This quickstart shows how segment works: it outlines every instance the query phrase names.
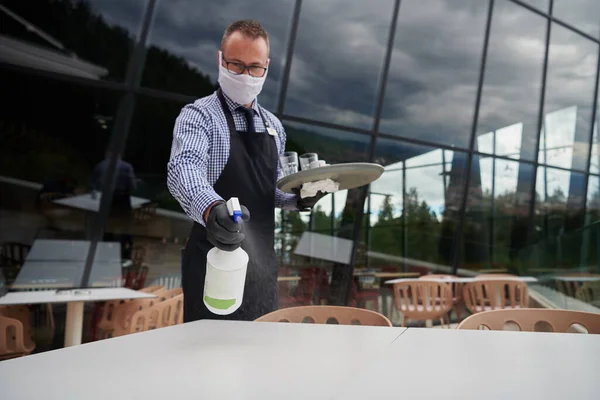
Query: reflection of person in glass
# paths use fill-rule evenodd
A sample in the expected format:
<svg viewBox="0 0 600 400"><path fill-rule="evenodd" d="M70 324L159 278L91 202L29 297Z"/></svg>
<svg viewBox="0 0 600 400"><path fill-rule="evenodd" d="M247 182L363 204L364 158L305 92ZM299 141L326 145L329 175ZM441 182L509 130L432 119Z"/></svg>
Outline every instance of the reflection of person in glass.
<svg viewBox="0 0 600 400"><path fill-rule="evenodd" d="M117 161L117 166L116 171L117 175L112 202L111 211L113 214L123 214L127 217L131 212L131 196L136 187L136 178L133 166L129 163L124 161L119 157ZM92 191L102 191L105 180L106 173L109 165L111 153L107 152L104 159L96 165L92 173Z"/></svg>
<svg viewBox="0 0 600 400"><path fill-rule="evenodd" d="M269 38L259 22L245 20L235 22L228 27L223 36L218 57L219 79L220 89L212 94L184 107L175 123L171 157L168 166L168 185L171 192L178 200L186 212L195 222L183 256L182 281L184 296L184 318L186 322L205 318L218 319L253 320L277 308L277 266L274 248L274 207L292 210L310 210L323 195L301 199L276 189L276 180L283 176L277 159L284 152L286 137L282 124L274 115L259 105L257 99L267 75L269 62ZM203 296L207 252L214 246L229 252L241 246L249 255L243 303L238 310L227 316L213 315L203 303ZM242 205L243 223L237 225L229 215L225 201L236 196Z"/></svg>

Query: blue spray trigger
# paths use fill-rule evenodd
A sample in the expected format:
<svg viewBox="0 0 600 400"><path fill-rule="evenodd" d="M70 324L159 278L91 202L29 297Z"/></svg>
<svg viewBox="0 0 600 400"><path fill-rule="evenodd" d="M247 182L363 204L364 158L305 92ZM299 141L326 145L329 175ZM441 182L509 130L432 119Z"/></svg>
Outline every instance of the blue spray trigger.
<svg viewBox="0 0 600 400"><path fill-rule="evenodd" d="M227 205L228 211L234 222L239 223L242 218L242 214L241 207L237 198L233 197L227 201Z"/></svg>
<svg viewBox="0 0 600 400"><path fill-rule="evenodd" d="M239 223L242 218L242 214L241 211L234 211L232 218L233 218L234 222Z"/></svg>

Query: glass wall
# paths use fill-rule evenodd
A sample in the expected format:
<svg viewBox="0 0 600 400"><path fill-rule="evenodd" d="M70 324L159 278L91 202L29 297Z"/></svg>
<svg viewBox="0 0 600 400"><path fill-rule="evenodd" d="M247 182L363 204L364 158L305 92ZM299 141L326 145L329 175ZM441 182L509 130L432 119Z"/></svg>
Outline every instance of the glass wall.
<svg viewBox="0 0 600 400"><path fill-rule="evenodd" d="M384 166L384 174L369 186L323 197L312 212L274 210L276 227L274 247L279 261L279 307L303 304L339 304L373 308L399 323L388 280L437 273L469 276L482 272L500 272L538 277L547 296L565 295L590 304L589 296L576 293L585 280L566 290L555 275L600 273L598 220L599 164L597 118L599 31L595 1L537 0L449 1L377 0L367 6L364 1L272 0L250 5L243 1L175 1L35 0L28 2L5 0L0 7L0 95L4 105L0 110L0 214L3 279L9 290L120 286L139 288L165 284L180 285L182 249L186 246L193 222L167 189L166 177L175 120L184 106L213 93L217 87L217 53L225 26L239 18L257 18L269 32L271 48L269 74L258 102L279 117L287 133L287 151L315 152L328 163L371 162ZM39 259L27 256L33 250L47 263L63 250L70 252L70 268L48 268L30 275ZM82 341L98 340L99 306L88 303ZM65 307L54 307L56 327L47 348L62 346Z"/></svg>

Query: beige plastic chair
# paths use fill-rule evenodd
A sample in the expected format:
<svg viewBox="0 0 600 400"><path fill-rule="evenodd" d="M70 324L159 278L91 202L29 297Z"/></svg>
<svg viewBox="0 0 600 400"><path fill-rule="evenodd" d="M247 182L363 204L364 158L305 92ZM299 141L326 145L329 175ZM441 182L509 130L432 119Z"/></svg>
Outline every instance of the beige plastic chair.
<svg viewBox="0 0 600 400"><path fill-rule="evenodd" d="M459 322L462 318L460 309L463 304L462 293L463 284L459 282L449 282L452 290L452 294L454 309L456 313ZM417 279L423 280L432 279L441 279L456 278L456 276L448 274L431 274L427 275L423 275Z"/></svg>
<svg viewBox="0 0 600 400"><path fill-rule="evenodd" d="M99 338L103 339L123 335L129 333L131 324L131 318L137 311L151 306L157 302L162 301L161 295L167 291L161 286L154 286L138 290L142 292L157 294L158 298L119 300L107 301L104 306L102 316L98 325L100 332Z"/></svg>
<svg viewBox="0 0 600 400"><path fill-rule="evenodd" d="M25 332L22 322L17 319L4 316L0 316L0 360L3 360L28 355L35 349L35 344Z"/></svg>
<svg viewBox="0 0 600 400"><path fill-rule="evenodd" d="M572 297L576 297L576 294L579 288L583 286L583 282L575 280L571 281L566 281L556 280L556 284L558 291L568 296ZM574 277L572 278L581 277L585 277L583 278L592 277L600 277L600 274L582 272L580 273L573 273L561 275L561 276L566 277Z"/></svg>
<svg viewBox="0 0 600 400"><path fill-rule="evenodd" d="M475 329L504 330L507 325L517 325L520 331L525 331L532 332L541 330L545 332L550 328L551 332L566 333L578 328L577 325L584 327L589 334L600 334L600 314L575 311L532 308L525 309L497 310L481 312L468 317L460 323L457 329Z"/></svg>
<svg viewBox="0 0 600 400"><path fill-rule="evenodd" d="M465 283L463 287L463 297L465 305L470 312L474 314L479 312L497 309L526 308L529 304L528 289L527 284L521 281L515 280L492 279L494 280L479 279L472 282Z"/></svg>
<svg viewBox="0 0 600 400"><path fill-rule="evenodd" d="M408 281L398 282L394 284L394 295L396 310L403 315L402 326L405 326L407 319L422 321L435 320L439 319L442 324L445 324L444 318L451 310L453 306L453 298L452 289L450 283L431 281L424 279L417 279Z"/></svg>
<svg viewBox="0 0 600 400"><path fill-rule="evenodd" d="M0 306L0 317L3 321L0 328L0 359L5 358L10 358L30 354L36 347L31 326L31 314L27 306L21 305L16 306Z"/></svg>
<svg viewBox="0 0 600 400"><path fill-rule="evenodd" d="M179 294L164 301L158 302L151 306L135 312L131 318L131 327L129 333L135 333L174 325L182 323L183 313L183 294Z"/></svg>
<svg viewBox="0 0 600 400"><path fill-rule="evenodd" d="M370 310L351 307L335 306L323 306L315 305L313 306L302 306L280 309L259 317L256 321L261 322L278 322L301 323L331 324L348 325L383 326L391 327L392 325L388 318L381 314Z"/></svg>
<svg viewBox="0 0 600 400"><path fill-rule="evenodd" d="M591 304L597 307L600 307L600 280L596 281L591 281L583 283L576 293L576 298L581 301Z"/></svg>

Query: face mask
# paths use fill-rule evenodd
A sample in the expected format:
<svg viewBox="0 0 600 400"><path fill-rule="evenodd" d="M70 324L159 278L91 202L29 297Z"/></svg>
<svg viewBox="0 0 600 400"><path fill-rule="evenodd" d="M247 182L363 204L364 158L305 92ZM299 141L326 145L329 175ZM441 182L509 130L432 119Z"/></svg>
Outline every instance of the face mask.
<svg viewBox="0 0 600 400"><path fill-rule="evenodd" d="M223 66L222 59L222 53L219 51L219 72L218 81L223 92L235 102L243 105L251 103L258 95L261 91L268 71L268 69L263 77L253 77L248 74L235 75L228 72L227 68Z"/></svg>

